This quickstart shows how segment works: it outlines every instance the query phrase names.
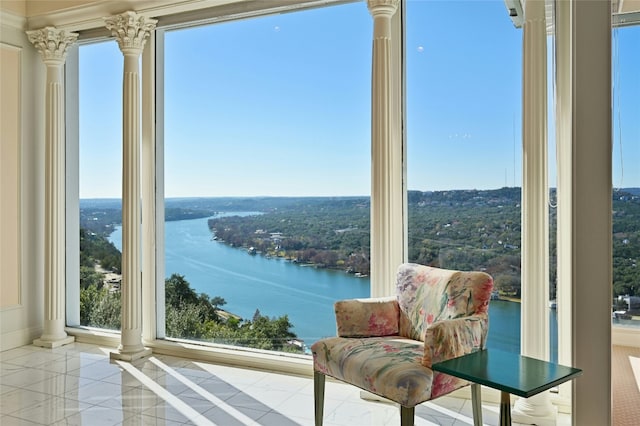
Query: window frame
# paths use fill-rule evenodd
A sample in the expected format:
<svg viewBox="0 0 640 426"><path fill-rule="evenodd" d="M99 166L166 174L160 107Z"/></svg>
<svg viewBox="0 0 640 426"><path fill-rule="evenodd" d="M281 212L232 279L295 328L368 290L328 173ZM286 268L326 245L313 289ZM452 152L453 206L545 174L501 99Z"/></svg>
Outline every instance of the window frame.
<svg viewBox="0 0 640 426"><path fill-rule="evenodd" d="M142 300L155 300L155 303L142 303L142 343L159 354L189 357L247 367L260 368L288 373L306 375L311 361L310 355L301 355L175 339L165 339L164 276L164 50L165 31L225 21L232 21L285 12L292 12L321 7L330 7L353 2L341 0L318 1L312 0L294 4L279 1L267 8L260 4L253 4L254 9L249 10L238 5L208 9L195 15L190 13L171 15L159 18L157 26L148 39L142 54L140 77L142 114L141 119L142 170L141 197L143 201L141 239L142 259L151 259L151 262L141 261L142 277ZM67 252L66 275L68 283L79 283L79 242L77 235L79 223L79 49L77 44L69 49L65 70L67 136L66 141L66 228ZM121 332L80 326L80 289L78 285L66 285L66 300L67 332L82 341L119 346ZM110 40L102 30L89 30L81 35L80 45ZM404 33L401 22L400 6L394 18L392 30L400 40ZM393 45L395 58L403 58L402 41ZM385 290L390 293L395 289L391 282ZM404 164L401 173L406 173Z"/></svg>

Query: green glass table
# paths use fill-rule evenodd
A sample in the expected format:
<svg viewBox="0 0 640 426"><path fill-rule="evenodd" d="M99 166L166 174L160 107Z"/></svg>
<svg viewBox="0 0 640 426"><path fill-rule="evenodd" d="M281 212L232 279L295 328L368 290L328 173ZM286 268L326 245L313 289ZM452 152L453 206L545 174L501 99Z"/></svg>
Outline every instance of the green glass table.
<svg viewBox="0 0 640 426"><path fill-rule="evenodd" d="M480 385L484 385L501 391L500 418L500 426L511 425L510 394L528 398L574 378L582 374L582 370L536 359L513 353L489 349L434 364L431 369L472 382L474 425L482 424L482 420L480 404Z"/></svg>

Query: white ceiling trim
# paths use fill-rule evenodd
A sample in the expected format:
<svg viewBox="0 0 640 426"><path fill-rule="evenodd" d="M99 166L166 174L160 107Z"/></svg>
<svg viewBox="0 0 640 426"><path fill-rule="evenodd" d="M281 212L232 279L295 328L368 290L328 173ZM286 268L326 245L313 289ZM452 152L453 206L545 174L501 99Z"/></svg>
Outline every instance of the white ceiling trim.
<svg viewBox="0 0 640 426"><path fill-rule="evenodd" d="M17 14L12 13L5 10L0 10L0 25L7 26L21 30L25 30L27 25L27 19Z"/></svg>
<svg viewBox="0 0 640 426"><path fill-rule="evenodd" d="M37 29L50 26L69 31L76 31L99 32L104 29L104 22L103 17L116 15L130 10L150 18L159 18L158 28L162 25L177 25L187 22L212 22L227 19L254 15L259 11L287 12L287 11L334 4L351 2L355 0L203 0L106 0L27 18L27 29Z"/></svg>
<svg viewBox="0 0 640 426"><path fill-rule="evenodd" d="M30 17L27 20L28 29L38 29L48 26L52 26L69 31L80 31L104 27L103 17L115 15L131 10L148 17L158 17L177 13L221 6L240 2L245 0L128 0L107 0Z"/></svg>

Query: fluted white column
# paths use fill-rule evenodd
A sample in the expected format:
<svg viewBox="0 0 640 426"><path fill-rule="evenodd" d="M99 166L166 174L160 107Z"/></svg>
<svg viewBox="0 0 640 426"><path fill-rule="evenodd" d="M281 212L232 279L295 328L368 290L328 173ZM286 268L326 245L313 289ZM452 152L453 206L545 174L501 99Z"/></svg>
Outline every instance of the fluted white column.
<svg viewBox="0 0 640 426"><path fill-rule="evenodd" d="M527 0L524 6L523 43L523 176L522 199L522 256L521 351L523 355L545 360L549 360L549 319L548 310L549 288L549 238L547 162L547 63L545 5L544 0ZM519 423L543 426L556 424L557 411L550 402L548 391L530 398L517 400L512 411L512 421Z"/></svg>
<svg viewBox="0 0 640 426"><path fill-rule="evenodd" d="M27 31L28 39L39 52L46 66L45 143L45 242L44 323L42 336L32 342L38 346L52 348L73 342L75 338L67 335L64 329L65 325L65 209L65 122L63 76L63 68L68 47L77 40L78 34L67 32L50 26L39 30Z"/></svg>
<svg viewBox="0 0 640 426"><path fill-rule="evenodd" d="M117 16L105 18L105 24L115 37L124 56L123 93L123 165L122 188L122 277L121 294L122 312L121 343L117 352L111 352L111 358L131 361L148 355L152 352L142 345L141 251L141 208L140 204L141 188L141 141L140 130L141 120L140 101L139 62L146 40L155 28L156 21L129 11Z"/></svg>
<svg viewBox="0 0 640 426"><path fill-rule="evenodd" d="M371 194L371 296L382 296L392 294L397 268L404 260L404 229L403 220L404 206L402 130L401 123L400 77L392 60L393 54L392 26L391 21L398 8L399 0L367 0L368 8L374 20L373 27L372 85L371 170L372 179Z"/></svg>

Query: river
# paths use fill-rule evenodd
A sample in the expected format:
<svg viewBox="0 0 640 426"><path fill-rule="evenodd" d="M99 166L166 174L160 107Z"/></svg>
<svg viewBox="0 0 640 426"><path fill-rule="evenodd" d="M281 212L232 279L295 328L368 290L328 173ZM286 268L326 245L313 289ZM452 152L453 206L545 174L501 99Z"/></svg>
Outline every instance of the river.
<svg viewBox="0 0 640 426"><path fill-rule="evenodd" d="M327 270L296 264L280 259L248 254L246 250L231 247L213 240L207 225L207 218L165 222L165 277L175 273L182 274L196 292L224 298L226 302L223 309L250 320L258 308L262 315L277 317L286 314L294 327L293 332L309 346L319 338L335 335L333 302L340 299L369 297L370 278L361 278L339 271ZM489 347L515 352L520 351L520 303L497 300L490 303L490 328L488 342ZM554 310L550 310L552 360L557 360L557 322ZM109 240L121 251L122 243L121 227L116 227Z"/></svg>

